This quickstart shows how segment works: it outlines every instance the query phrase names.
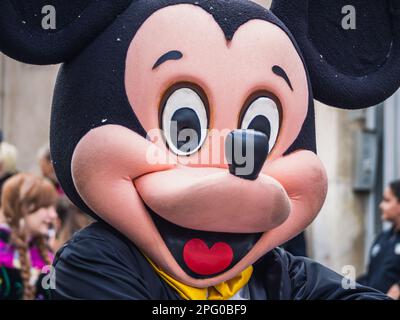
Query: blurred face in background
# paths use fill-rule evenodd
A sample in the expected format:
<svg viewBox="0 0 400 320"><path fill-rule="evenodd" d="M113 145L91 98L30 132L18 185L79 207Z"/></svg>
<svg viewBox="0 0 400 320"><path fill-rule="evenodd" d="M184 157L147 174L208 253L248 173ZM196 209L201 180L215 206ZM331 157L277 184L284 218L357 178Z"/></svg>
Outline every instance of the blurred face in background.
<svg viewBox="0 0 400 320"><path fill-rule="evenodd" d="M51 227L52 229L56 220L57 216L56 210L54 206L49 207L43 207L34 212L29 214L24 218L25 222L25 228L28 234L33 237L40 236L47 236Z"/></svg>
<svg viewBox="0 0 400 320"><path fill-rule="evenodd" d="M400 226L400 199L398 199L395 195L393 191L390 187L387 187L384 192L382 201L380 204L380 208L382 212L382 220L392 222L397 224L397 226Z"/></svg>
<svg viewBox="0 0 400 320"><path fill-rule="evenodd" d="M6 142L1 142L0 145L0 177L3 177L7 175L13 174L17 172L17 164L18 152L15 146L12 145Z"/></svg>

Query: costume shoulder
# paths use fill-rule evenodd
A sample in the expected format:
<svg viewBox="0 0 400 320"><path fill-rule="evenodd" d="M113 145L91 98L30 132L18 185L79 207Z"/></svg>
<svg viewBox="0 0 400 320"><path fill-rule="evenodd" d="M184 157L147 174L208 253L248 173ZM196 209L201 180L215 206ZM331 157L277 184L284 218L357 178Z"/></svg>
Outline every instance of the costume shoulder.
<svg viewBox="0 0 400 320"><path fill-rule="evenodd" d="M132 243L120 233L104 223L96 222L85 229L75 234L73 238L58 251L53 264L56 271L56 289L51 292L52 299L133 299L137 300L156 299L167 299L175 297L174 293L161 281L144 257Z"/></svg>
<svg viewBox="0 0 400 320"><path fill-rule="evenodd" d="M302 257L295 257L283 250L278 248L276 252L281 258L289 277L291 296L290 298L296 300L384 300L389 299L387 296L372 288L366 287L354 282L352 283L337 273L310 259Z"/></svg>

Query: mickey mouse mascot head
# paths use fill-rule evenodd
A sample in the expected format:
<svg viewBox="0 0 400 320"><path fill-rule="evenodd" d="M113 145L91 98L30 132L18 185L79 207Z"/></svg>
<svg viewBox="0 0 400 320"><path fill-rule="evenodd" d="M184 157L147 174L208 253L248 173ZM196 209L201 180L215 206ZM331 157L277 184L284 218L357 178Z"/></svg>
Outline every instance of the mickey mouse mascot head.
<svg viewBox="0 0 400 320"><path fill-rule="evenodd" d="M44 1L4 0L0 3L0 49L9 56L26 63L51 64L63 62L55 88L51 124L51 153L57 175L66 193L75 204L99 220L78 234L59 251L54 264L57 272L57 287L54 298L140 299L383 299L383 294L361 286L348 290L341 288L342 277L320 265L304 258L296 258L276 247L295 236L312 222L324 202L327 186L325 171L316 154L313 95L322 102L342 108L360 108L377 104L392 94L400 85L399 5L394 1L350 0L357 11L357 29L348 31L342 28L342 9L349 1L276 0L269 11L249 1L239 0L48 0ZM41 7L52 4L57 11L57 29L44 30L41 25Z"/></svg>

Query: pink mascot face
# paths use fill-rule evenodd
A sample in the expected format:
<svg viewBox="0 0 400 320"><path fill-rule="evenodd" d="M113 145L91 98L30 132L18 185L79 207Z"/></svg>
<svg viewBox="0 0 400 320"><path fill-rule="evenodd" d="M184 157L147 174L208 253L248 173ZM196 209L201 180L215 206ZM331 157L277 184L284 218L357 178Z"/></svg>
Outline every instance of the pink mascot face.
<svg viewBox="0 0 400 320"><path fill-rule="evenodd" d="M128 236L149 259L176 279L192 286L205 287L231 279L269 251L300 233L316 216L325 199L327 182L323 166L313 152L301 149L287 152L299 135L307 116L310 95L306 69L291 39L281 28L270 22L256 19L248 21L239 27L231 40L227 40L221 28L212 15L201 8L190 4L178 4L157 10L142 24L130 44L126 57L125 88L131 107L148 135L147 139L120 125L105 125L92 130L81 139L73 154L72 171L75 187L86 204L103 219ZM242 145L243 163L238 160L234 149Z"/></svg>

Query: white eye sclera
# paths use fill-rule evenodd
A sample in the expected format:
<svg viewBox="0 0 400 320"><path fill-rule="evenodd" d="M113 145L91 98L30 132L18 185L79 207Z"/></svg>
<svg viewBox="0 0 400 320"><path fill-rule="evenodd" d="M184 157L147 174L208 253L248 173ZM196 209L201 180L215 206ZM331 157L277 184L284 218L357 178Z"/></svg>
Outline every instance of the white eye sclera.
<svg viewBox="0 0 400 320"><path fill-rule="evenodd" d="M251 103L248 107L245 113L242 118L241 129L252 129L261 132L265 134L269 137L269 153L275 145L279 133L280 125L280 115L278 107L275 101L270 98L262 96L258 98Z"/></svg>
<svg viewBox="0 0 400 320"><path fill-rule="evenodd" d="M208 119L206 107L200 96L194 89L183 87L172 92L165 102L161 117L163 133L169 148L176 154L180 156L188 156L198 151L201 147L206 139L208 126Z"/></svg>

